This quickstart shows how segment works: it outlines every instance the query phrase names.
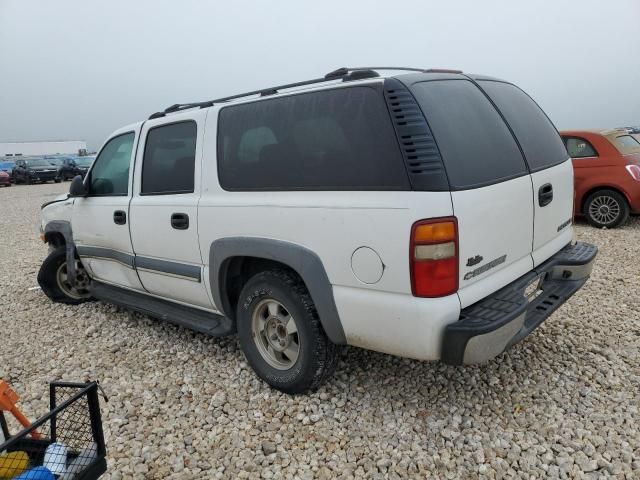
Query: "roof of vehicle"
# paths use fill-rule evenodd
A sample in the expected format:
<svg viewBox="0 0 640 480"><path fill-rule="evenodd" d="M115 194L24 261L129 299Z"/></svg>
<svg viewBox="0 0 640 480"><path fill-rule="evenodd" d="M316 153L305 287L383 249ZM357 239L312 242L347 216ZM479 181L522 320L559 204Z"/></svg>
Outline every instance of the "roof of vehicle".
<svg viewBox="0 0 640 480"><path fill-rule="evenodd" d="M594 134L604 136L614 136L627 135L629 134L627 130L623 128L614 128L612 129L592 129L570 130L561 130L560 133L562 135L573 135L590 134Z"/></svg>
<svg viewBox="0 0 640 480"><path fill-rule="evenodd" d="M408 67L360 67L350 68L344 67L333 71L319 78L270 87L202 102L194 102L171 105L163 110L152 114L149 119L161 118L169 114L195 108L207 108L232 102L253 101L269 97L284 95L306 90L324 88L340 85L346 82L350 84L367 83L382 81L386 78L397 77L408 83L414 83L419 81L452 78L471 78L475 80L487 80L504 81L496 78L480 75L464 74L461 70L447 69L427 69Z"/></svg>

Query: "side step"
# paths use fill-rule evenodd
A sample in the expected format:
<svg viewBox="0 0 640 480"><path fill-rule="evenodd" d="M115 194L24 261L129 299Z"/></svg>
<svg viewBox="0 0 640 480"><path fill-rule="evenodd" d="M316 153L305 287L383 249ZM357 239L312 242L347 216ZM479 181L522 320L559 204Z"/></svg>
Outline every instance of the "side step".
<svg viewBox="0 0 640 480"><path fill-rule="evenodd" d="M146 315L173 323L198 332L213 336L225 336L235 332L235 323L223 316L207 312L168 301L98 282L93 281L91 292L93 297L102 301L131 309Z"/></svg>

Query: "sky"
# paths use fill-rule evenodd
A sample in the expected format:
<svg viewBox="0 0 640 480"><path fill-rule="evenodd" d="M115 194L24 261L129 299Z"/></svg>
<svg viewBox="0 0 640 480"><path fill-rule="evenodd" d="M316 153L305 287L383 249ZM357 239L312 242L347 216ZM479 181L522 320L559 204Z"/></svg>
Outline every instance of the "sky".
<svg viewBox="0 0 640 480"><path fill-rule="evenodd" d="M284 83L318 77L341 66L406 66L430 68L452 68L504 78L517 84L537 100L559 129L605 128L640 124L640 0L561 0L517 1L511 0L403 1L349 0L211 1L112 0L99 2L80 0L0 0L0 141L86 140L90 149L97 149L114 129L139 120L174 103L205 100Z"/></svg>

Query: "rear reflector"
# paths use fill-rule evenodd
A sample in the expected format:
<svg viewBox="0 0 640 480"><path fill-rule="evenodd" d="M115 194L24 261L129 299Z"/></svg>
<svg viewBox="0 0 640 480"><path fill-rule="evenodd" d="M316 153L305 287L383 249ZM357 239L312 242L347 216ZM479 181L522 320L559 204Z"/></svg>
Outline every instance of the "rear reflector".
<svg viewBox="0 0 640 480"><path fill-rule="evenodd" d="M423 297L439 297L449 295L456 292L458 288L458 250L457 221L455 217L447 217L416 222L412 227L410 247L410 263L412 292L414 296Z"/></svg>

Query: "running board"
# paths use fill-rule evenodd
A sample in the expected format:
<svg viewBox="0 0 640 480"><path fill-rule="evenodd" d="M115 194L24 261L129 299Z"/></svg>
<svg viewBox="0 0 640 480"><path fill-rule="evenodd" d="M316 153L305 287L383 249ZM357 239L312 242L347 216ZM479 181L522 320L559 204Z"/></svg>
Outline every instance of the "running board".
<svg viewBox="0 0 640 480"><path fill-rule="evenodd" d="M192 330L212 336L225 336L235 332L235 324L229 319L223 316L149 296L144 294L94 281L92 282L91 295L99 300L127 308L158 319L167 321Z"/></svg>

